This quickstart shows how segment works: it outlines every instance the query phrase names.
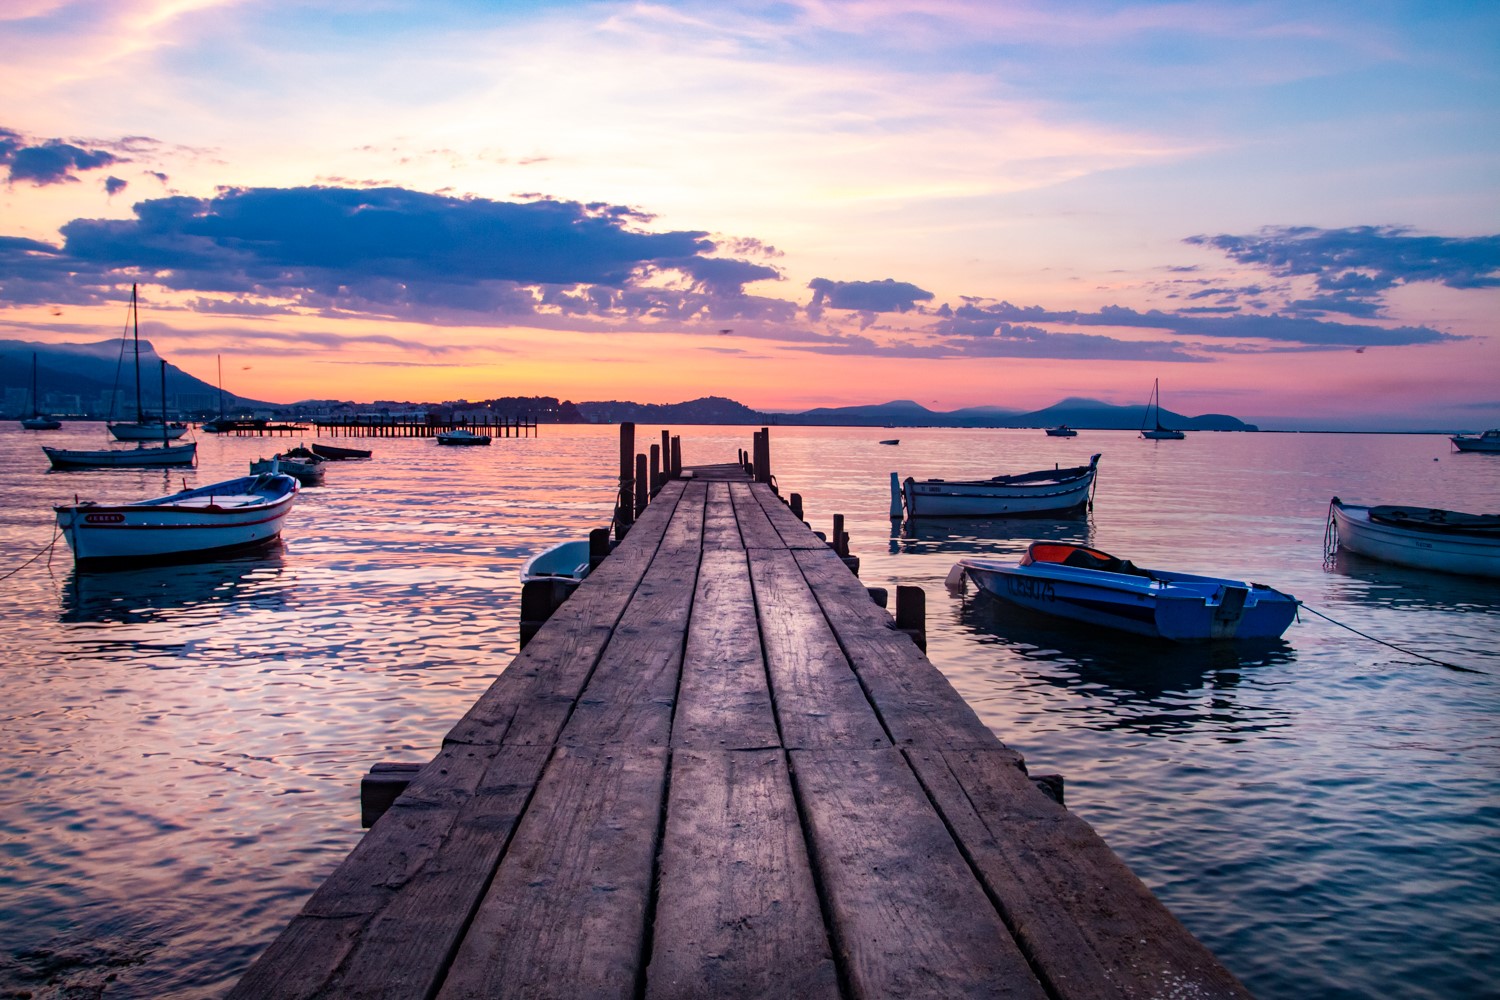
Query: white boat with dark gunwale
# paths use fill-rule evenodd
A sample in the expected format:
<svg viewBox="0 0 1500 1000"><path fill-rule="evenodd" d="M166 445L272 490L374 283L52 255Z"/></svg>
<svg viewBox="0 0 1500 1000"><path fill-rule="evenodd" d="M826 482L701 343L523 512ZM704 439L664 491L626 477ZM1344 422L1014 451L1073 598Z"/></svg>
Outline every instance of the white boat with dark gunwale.
<svg viewBox="0 0 1500 1000"><path fill-rule="evenodd" d="M1292 596L1265 585L1230 579L1146 569L1087 546L1059 542L1033 541L1017 564L985 559L964 559L955 564L946 582L955 588L966 576L988 593L1031 610L1138 635L1185 643L1219 640L1270 640L1279 637L1295 618L1299 602Z"/></svg>
<svg viewBox="0 0 1500 1000"><path fill-rule="evenodd" d="M909 518L943 517L991 518L1036 517L1061 517L1084 511L1091 501L1100 454L1094 454L1087 465L1000 476L985 480L906 479L900 482L897 472L891 474L892 501L890 515L894 519Z"/></svg>
<svg viewBox="0 0 1500 1000"><path fill-rule="evenodd" d="M134 448L85 450L42 447L53 469L131 468L192 466L195 462L197 442L190 442L185 444L164 444L160 446L150 446L143 443Z"/></svg>
<svg viewBox="0 0 1500 1000"><path fill-rule="evenodd" d="M1332 532L1326 548L1332 551L1342 548L1362 556L1409 567L1446 573L1500 578L1500 514L1477 515L1442 509L1392 505L1366 506L1348 504L1335 497L1330 502L1330 524Z"/></svg>
<svg viewBox="0 0 1500 1000"><path fill-rule="evenodd" d="M521 583L554 582L575 586L588 576L590 565L590 543L588 539L561 542L529 558L520 571Z"/></svg>
<svg viewBox="0 0 1500 1000"><path fill-rule="evenodd" d="M1160 418L1160 407L1159 380L1154 380L1152 394L1148 402L1140 434L1142 438L1149 440L1184 440L1186 435L1183 431L1169 428L1162 425Z"/></svg>
<svg viewBox="0 0 1500 1000"><path fill-rule="evenodd" d="M1471 436L1459 434L1450 437L1450 441L1459 452L1475 452L1500 453L1500 429L1489 429L1478 435Z"/></svg>
<svg viewBox="0 0 1500 1000"><path fill-rule="evenodd" d="M279 536L285 516L292 508L299 489L295 478L278 474L244 477L152 499L115 505L87 501L54 507L57 523L81 567L204 559L270 542Z"/></svg>
<svg viewBox="0 0 1500 1000"><path fill-rule="evenodd" d="M437 433L436 438L437 444L449 446L487 446L491 444L491 437L487 435L478 435L464 428L459 428L453 430Z"/></svg>
<svg viewBox="0 0 1500 1000"><path fill-rule="evenodd" d="M1045 432L1048 437L1076 437L1078 432L1065 424L1061 424L1056 427L1046 429Z"/></svg>

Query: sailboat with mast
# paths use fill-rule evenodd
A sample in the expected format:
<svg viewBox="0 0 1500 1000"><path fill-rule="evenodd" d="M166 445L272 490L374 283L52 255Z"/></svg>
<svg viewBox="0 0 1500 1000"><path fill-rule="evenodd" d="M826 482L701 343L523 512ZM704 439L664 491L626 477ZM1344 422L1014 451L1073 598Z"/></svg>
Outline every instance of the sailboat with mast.
<svg viewBox="0 0 1500 1000"><path fill-rule="evenodd" d="M1180 430L1170 429L1163 426L1160 420L1159 380L1154 380L1152 394L1146 409L1141 430L1141 437L1150 440L1181 440L1185 438L1185 433Z"/></svg>
<svg viewBox="0 0 1500 1000"><path fill-rule="evenodd" d="M129 313L127 319L127 331L134 327L134 356L136 391L136 420L132 422L109 422L107 426L114 439L122 441L137 441L174 440L181 437L187 430L187 424L180 422L167 422L165 413L166 405L164 373L163 378L163 414L160 420L147 417L143 409L141 383L137 285L133 284Z"/></svg>
<svg viewBox="0 0 1500 1000"><path fill-rule="evenodd" d="M172 444L167 434L168 425L163 412L163 420L155 425L162 436L160 446L152 446L143 441L134 448L87 450L75 450L59 449L43 446L43 450L54 469L189 466L195 464L197 443ZM163 396L165 400L165 361L160 361Z"/></svg>
<svg viewBox="0 0 1500 1000"><path fill-rule="evenodd" d="M40 412L37 382L37 355L33 352L31 396L31 415L19 421L22 427L29 430L55 430L61 428L61 421Z"/></svg>

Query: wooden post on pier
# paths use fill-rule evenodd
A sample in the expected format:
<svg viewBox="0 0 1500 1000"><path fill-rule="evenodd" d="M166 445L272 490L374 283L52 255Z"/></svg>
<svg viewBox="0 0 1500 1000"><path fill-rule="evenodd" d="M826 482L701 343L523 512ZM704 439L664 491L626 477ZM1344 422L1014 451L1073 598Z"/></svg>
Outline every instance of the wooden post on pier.
<svg viewBox="0 0 1500 1000"><path fill-rule="evenodd" d="M620 427L620 462L619 485L615 515L617 539L623 539L634 520L634 482L633 478L635 426L634 422L621 422Z"/></svg>
<svg viewBox="0 0 1500 1000"><path fill-rule="evenodd" d="M755 481L766 484L771 484L771 469L770 456L769 429L764 427L754 436L755 452L753 460Z"/></svg>
<svg viewBox="0 0 1500 1000"><path fill-rule="evenodd" d="M608 555L611 549L610 542L610 530L606 527L591 530L589 536L589 564L591 572L599 566Z"/></svg>
<svg viewBox="0 0 1500 1000"><path fill-rule="evenodd" d="M798 520L805 521L803 506L803 499L800 493L794 492L790 494L789 508Z"/></svg>
<svg viewBox="0 0 1500 1000"><path fill-rule="evenodd" d="M836 513L833 517L831 544L835 553L841 557L848 555L847 542L847 536L844 530L844 515Z"/></svg>
<svg viewBox="0 0 1500 1000"><path fill-rule="evenodd" d="M919 648L925 652L927 646L925 633L926 615L925 591L919 586L896 585L896 600L895 621L897 630L909 635Z"/></svg>
<svg viewBox="0 0 1500 1000"><path fill-rule="evenodd" d="M681 440L680 436L673 436L671 440L669 469L671 477L676 478L680 478L683 469L681 453Z"/></svg>
<svg viewBox="0 0 1500 1000"><path fill-rule="evenodd" d="M668 430L663 429L661 432L661 443L660 450L662 479L663 483L668 478L670 465L670 435ZM660 489L659 485L656 489Z"/></svg>
<svg viewBox="0 0 1500 1000"><path fill-rule="evenodd" d="M650 494L653 498L660 490L663 482L662 471L662 459L663 453L660 445L652 444L649 450L649 474Z"/></svg>
<svg viewBox="0 0 1500 1000"><path fill-rule="evenodd" d="M648 504L650 497L650 482L648 478L647 459L646 454L636 454L635 459L635 495L634 500L635 514L638 518Z"/></svg>

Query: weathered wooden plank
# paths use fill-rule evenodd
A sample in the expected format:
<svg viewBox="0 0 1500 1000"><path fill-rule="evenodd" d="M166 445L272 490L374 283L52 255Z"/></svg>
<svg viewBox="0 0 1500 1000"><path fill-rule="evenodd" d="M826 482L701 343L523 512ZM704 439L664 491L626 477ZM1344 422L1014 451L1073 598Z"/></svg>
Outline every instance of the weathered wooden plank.
<svg viewBox="0 0 1500 1000"><path fill-rule="evenodd" d="M908 759L980 875L1039 974L1058 1000L1091 1000L1095 998L1176 997L1245 1000L1250 994L1168 911L1086 823L1039 791L1006 753L910 749Z"/></svg>
<svg viewBox="0 0 1500 1000"><path fill-rule="evenodd" d="M730 486L731 496L742 539L746 548L771 548L782 549L786 547L780 535L775 529L755 495L755 490L768 490L767 486L733 482Z"/></svg>
<svg viewBox="0 0 1500 1000"><path fill-rule="evenodd" d="M692 607L672 735L672 746L702 749L741 749L775 747L780 744L760 640L747 559L745 551L706 550L702 555Z"/></svg>
<svg viewBox="0 0 1500 1000"><path fill-rule="evenodd" d="M479 788L499 751L496 746L446 746L419 772L405 791L306 903L301 912L244 976L230 995L239 998L316 996L346 958L371 920L393 902L399 892L431 864Z"/></svg>
<svg viewBox="0 0 1500 1000"><path fill-rule="evenodd" d="M744 549L730 495L729 483L716 481L707 484L707 502L703 535L705 549L715 551L738 551Z"/></svg>
<svg viewBox="0 0 1500 1000"><path fill-rule="evenodd" d="M820 889L833 925L835 950L854 995L861 998L1008 997L1042 1000L1047 996L898 750L871 751L791 751L792 774L798 800L808 828Z"/></svg>
<svg viewBox="0 0 1500 1000"><path fill-rule="evenodd" d="M707 484L690 481L678 503L655 557L617 625L560 737L568 746L619 743L666 745L670 739L686 633L701 550Z"/></svg>
<svg viewBox="0 0 1500 1000"><path fill-rule="evenodd" d="M680 481L669 482L609 557L589 576L445 737L448 742L552 744L556 739L599 658L661 544L685 485Z"/></svg>
<svg viewBox="0 0 1500 1000"><path fill-rule="evenodd" d="M746 1000L796 997L811 1000L839 998L837 976L822 918L782 750L704 753L676 750L672 754L669 805L660 866L652 955L647 975L647 1000Z"/></svg>
<svg viewBox="0 0 1500 1000"><path fill-rule="evenodd" d="M443 979L449 962L502 856L551 752L550 748L531 746L502 747L445 837L441 847L366 927L357 944L333 981L329 992L343 998L382 998L386 1000L425 1000Z"/></svg>
<svg viewBox="0 0 1500 1000"><path fill-rule="evenodd" d="M894 631L894 619L871 601L865 588L830 550L796 552L796 559L876 711L896 745L990 749L1002 745L952 685L905 634Z"/></svg>
<svg viewBox="0 0 1500 1000"><path fill-rule="evenodd" d="M782 743L787 747L865 747L890 746L889 740L804 579L791 552L783 548L771 549L749 548L748 553L761 634Z"/></svg>
<svg viewBox="0 0 1500 1000"><path fill-rule="evenodd" d="M626 748L560 748L553 757L493 881L462 942L438 1000L481 998L634 998L644 959L647 915L664 796L667 755L665 748L630 747Z"/></svg>
<svg viewBox="0 0 1500 1000"><path fill-rule="evenodd" d="M806 524L795 515L781 498L766 486L756 486L753 493L769 519L787 547L794 549L818 549L827 547L827 542L818 538Z"/></svg>

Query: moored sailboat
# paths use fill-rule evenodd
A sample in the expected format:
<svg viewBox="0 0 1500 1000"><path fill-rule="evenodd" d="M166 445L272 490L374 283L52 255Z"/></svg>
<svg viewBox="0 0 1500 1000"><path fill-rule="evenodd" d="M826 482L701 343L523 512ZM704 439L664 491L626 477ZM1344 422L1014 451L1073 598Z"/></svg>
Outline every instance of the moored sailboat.
<svg viewBox="0 0 1500 1000"><path fill-rule="evenodd" d="M1185 438L1185 432L1164 427L1160 420L1159 380L1154 380L1152 393L1143 420L1141 431L1141 437L1149 440L1181 440Z"/></svg>
<svg viewBox="0 0 1500 1000"><path fill-rule="evenodd" d="M164 419L157 427L162 436L160 446L152 446L141 440L133 449L106 449L88 450L60 449L43 446L43 450L54 469L106 468L111 467L154 467L191 465L195 463L197 442L173 445L166 431L167 425ZM165 400L165 361L161 361L163 396Z"/></svg>
<svg viewBox="0 0 1500 1000"><path fill-rule="evenodd" d="M40 412L37 384L37 356L33 353L31 397L31 414L20 421L22 428L30 430L55 430L61 428L61 421Z"/></svg>
<svg viewBox="0 0 1500 1000"><path fill-rule="evenodd" d="M108 429L116 440L127 441L137 441L174 440L183 436L188 426L181 422L167 422L165 415L166 403L164 365L163 361L163 395L162 400L163 416L159 421L155 418L148 418L144 412L141 387L137 284L133 284L131 301L127 322L127 330L133 329L136 394L136 420L132 422L108 422Z"/></svg>

